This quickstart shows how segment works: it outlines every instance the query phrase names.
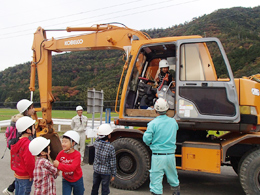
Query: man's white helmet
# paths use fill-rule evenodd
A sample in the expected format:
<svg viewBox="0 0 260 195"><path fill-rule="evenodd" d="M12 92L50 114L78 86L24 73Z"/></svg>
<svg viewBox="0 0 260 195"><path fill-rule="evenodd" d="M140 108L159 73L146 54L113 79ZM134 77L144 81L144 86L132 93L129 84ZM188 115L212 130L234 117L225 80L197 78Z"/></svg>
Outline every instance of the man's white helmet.
<svg viewBox="0 0 260 195"><path fill-rule="evenodd" d="M68 137L74 141L78 144L79 144L79 139L80 139L79 135L76 131L72 130L70 130L66 132L62 135Z"/></svg>
<svg viewBox="0 0 260 195"><path fill-rule="evenodd" d="M167 60L163 59L159 62L159 68L169 67L169 64Z"/></svg>
<svg viewBox="0 0 260 195"><path fill-rule="evenodd" d="M83 110L83 107L81 106L77 106L76 109L76 111Z"/></svg>
<svg viewBox="0 0 260 195"><path fill-rule="evenodd" d="M19 101L16 106L18 111L21 113L22 113L28 109L33 103L33 102L26 99L23 99Z"/></svg>
<svg viewBox="0 0 260 195"><path fill-rule="evenodd" d="M106 123L104 124L103 124L99 126L97 134L101 136L103 135L104 136L109 135L113 130L110 124Z"/></svg>
<svg viewBox="0 0 260 195"><path fill-rule="evenodd" d="M166 112L169 108L169 106L166 100L162 98L161 98L157 99L157 100L154 105L154 109L158 112Z"/></svg>
<svg viewBox="0 0 260 195"><path fill-rule="evenodd" d="M29 150L32 154L33 156L37 156L39 154L50 144L50 140L43 137L38 137L34 139L30 142L29 146Z"/></svg>
<svg viewBox="0 0 260 195"><path fill-rule="evenodd" d="M35 122L36 121L31 118L27 116L22 116L24 117L19 118L16 123L16 127L19 133L24 132L26 130L35 123Z"/></svg>

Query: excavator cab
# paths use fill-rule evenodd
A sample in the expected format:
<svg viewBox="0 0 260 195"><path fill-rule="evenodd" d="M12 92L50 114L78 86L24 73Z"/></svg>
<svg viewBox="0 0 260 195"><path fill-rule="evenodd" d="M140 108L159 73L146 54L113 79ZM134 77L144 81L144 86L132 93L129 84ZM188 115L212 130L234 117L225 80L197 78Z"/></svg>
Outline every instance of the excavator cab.
<svg viewBox="0 0 260 195"><path fill-rule="evenodd" d="M190 39L176 40L172 42L142 45L135 60L126 95L125 114L126 117L154 117L155 113L153 109L153 105L157 97L164 97L167 101L170 107L167 115L173 117L180 121L213 121L220 122L235 123L240 120L239 103L236 88L231 69L223 48L218 39L214 38L197 38L195 39ZM169 71L173 78L173 82L169 86L165 86L159 92L155 81L159 71L159 61L166 58L170 65Z"/></svg>

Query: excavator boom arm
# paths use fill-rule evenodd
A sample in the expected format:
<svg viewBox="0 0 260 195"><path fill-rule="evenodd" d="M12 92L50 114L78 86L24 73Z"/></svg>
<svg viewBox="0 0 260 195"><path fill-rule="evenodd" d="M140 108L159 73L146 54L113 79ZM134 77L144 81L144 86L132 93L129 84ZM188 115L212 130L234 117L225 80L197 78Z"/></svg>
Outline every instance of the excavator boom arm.
<svg viewBox="0 0 260 195"><path fill-rule="evenodd" d="M56 38L47 39L46 32L43 28L39 27L34 34L34 40L32 48L33 52L33 60L31 64L31 70L30 91L35 91L35 78L36 70L37 68L40 97L41 108L36 111L41 111L43 120L38 123L41 127L38 132L44 130L43 134L48 133L52 127L52 121L51 117L52 103L54 102L54 98L52 94L52 51L58 52L69 51L99 50L116 49L121 50L125 50L128 55L130 51L129 48L134 40L146 40L151 38L147 35L146 35L139 31L131 29L127 27L121 27L113 25L108 24L106 25L98 25L91 27L77 27L73 28L69 27L65 30L68 32L81 31L87 32L91 31L91 33L72 36L64 38L54 39Z"/></svg>

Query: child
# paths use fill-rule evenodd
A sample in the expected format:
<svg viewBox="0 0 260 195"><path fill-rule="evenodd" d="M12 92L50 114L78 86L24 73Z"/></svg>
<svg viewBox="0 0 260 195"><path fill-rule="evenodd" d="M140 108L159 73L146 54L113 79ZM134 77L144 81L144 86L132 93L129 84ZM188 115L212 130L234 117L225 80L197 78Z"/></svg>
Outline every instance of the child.
<svg viewBox="0 0 260 195"><path fill-rule="evenodd" d="M15 128L15 124L18 119L24 116L29 116L34 115L35 111L33 107L33 102L26 99L23 99L19 101L16 106L19 112L20 113L15 115L11 118L11 122L10 126L12 126L12 128ZM15 187L15 181L13 181L13 183L3 190L3 194L9 195L14 193ZM16 140L17 139L13 140L12 141L13 145L14 143ZM32 140L32 136L30 136L29 139Z"/></svg>
<svg viewBox="0 0 260 195"><path fill-rule="evenodd" d="M54 166L58 168L58 170L59 170L63 171L62 176L63 176L62 183L62 194L65 195L70 195L73 188L73 194L76 195L83 195L85 190L84 188L83 179L83 175L81 167L81 157L80 152L74 149L75 144L79 144L79 135L76 131L70 130L65 133L64 134L62 140L62 146L63 150L59 153L54 162Z"/></svg>
<svg viewBox="0 0 260 195"><path fill-rule="evenodd" d="M24 116L19 119L18 119L16 123L16 127L18 131L21 135L18 142L11 146L11 168L15 173L15 194L30 194L33 181L32 182L33 176L33 172L35 165L35 159L32 155L29 150L29 142L30 144L29 136L33 135L34 130L34 126L35 120L34 120L27 116Z"/></svg>
<svg viewBox="0 0 260 195"><path fill-rule="evenodd" d="M161 86L164 85L169 85L172 81L172 76L169 72L169 65L167 60L163 59L159 62L160 74L159 72L157 79L156 77L157 84L158 82L159 89L160 91Z"/></svg>
<svg viewBox="0 0 260 195"><path fill-rule="evenodd" d="M98 195L99 186L102 181L102 195L106 195L110 193L109 186L109 181L113 181L115 177L116 173L116 158L114 146L110 144L111 143L107 141L111 138L110 134L113 130L110 125L111 124L101 124L98 130L98 137L94 143L95 151L95 156L93 168L94 168L93 179L93 183L91 195Z"/></svg>
<svg viewBox="0 0 260 195"><path fill-rule="evenodd" d="M33 172L34 180L34 195L56 195L56 187L55 183L54 178L56 179L58 175L58 170L52 165L48 159L50 159L50 145L49 147L50 141L43 137L37 137L31 141L29 145L29 149L33 156L37 156L36 161L35 168Z"/></svg>

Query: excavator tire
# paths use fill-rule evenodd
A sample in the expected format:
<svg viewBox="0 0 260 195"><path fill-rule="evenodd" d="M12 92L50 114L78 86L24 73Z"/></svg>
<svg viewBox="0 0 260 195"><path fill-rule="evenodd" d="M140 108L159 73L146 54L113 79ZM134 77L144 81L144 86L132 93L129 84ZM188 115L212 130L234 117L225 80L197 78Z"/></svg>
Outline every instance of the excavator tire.
<svg viewBox="0 0 260 195"><path fill-rule="evenodd" d="M140 187L147 180L149 176L150 162L150 154L148 149L143 142L132 138L121 138L116 140L111 144L115 147L116 157L117 169L117 173L115 179L111 184L115 188L127 190L134 190Z"/></svg>
<svg viewBox="0 0 260 195"><path fill-rule="evenodd" d="M242 160L239 173L239 177L241 185L247 195L260 194L260 148L255 148L257 149L254 149L248 153L247 152Z"/></svg>
<svg viewBox="0 0 260 195"><path fill-rule="evenodd" d="M51 148L50 157L53 159L51 160L55 160L58 154L62 149L61 142L59 137L58 134L54 133L55 134L45 134L43 137L47 138L45 139L50 139L50 150Z"/></svg>

